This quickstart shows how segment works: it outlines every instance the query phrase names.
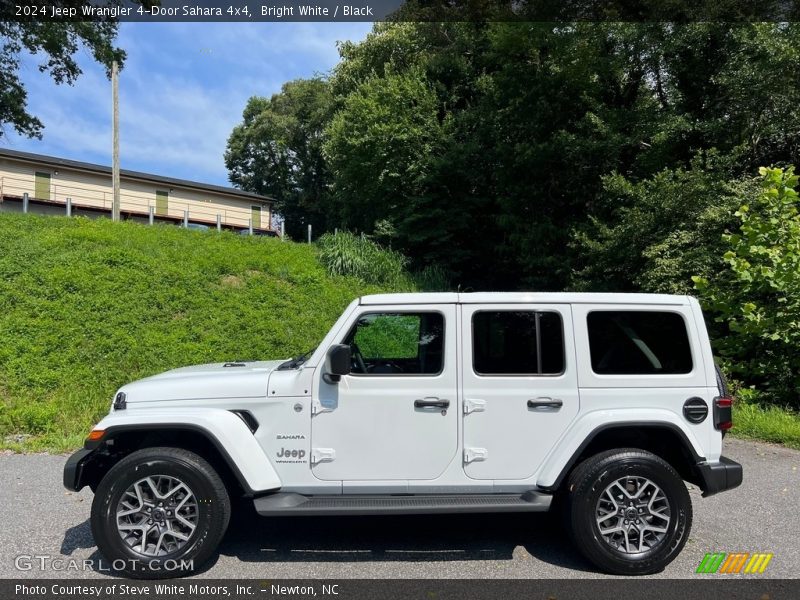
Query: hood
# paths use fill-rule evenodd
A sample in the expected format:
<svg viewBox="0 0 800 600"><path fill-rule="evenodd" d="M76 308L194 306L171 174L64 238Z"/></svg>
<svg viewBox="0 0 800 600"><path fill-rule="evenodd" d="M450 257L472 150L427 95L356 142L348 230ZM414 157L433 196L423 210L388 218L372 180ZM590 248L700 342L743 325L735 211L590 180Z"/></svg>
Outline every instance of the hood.
<svg viewBox="0 0 800 600"><path fill-rule="evenodd" d="M127 384L118 390L125 393L127 403L178 400L189 400L266 397L269 374L284 361L272 361L239 362L233 363L215 363L178 368Z"/></svg>

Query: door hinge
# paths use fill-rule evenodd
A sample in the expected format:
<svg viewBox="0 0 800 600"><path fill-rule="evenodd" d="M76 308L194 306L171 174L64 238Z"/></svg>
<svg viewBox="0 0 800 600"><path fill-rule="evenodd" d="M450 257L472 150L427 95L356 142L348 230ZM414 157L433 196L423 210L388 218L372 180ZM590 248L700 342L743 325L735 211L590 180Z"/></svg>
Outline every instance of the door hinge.
<svg viewBox="0 0 800 600"><path fill-rule="evenodd" d="M311 464L313 465L324 462L332 462L335 458L335 449L331 448L312 448L311 455Z"/></svg>
<svg viewBox="0 0 800 600"><path fill-rule="evenodd" d="M311 411L312 415L314 415L326 412L331 412L333 409L333 407L323 405L319 399L313 399L311 406Z"/></svg>
<svg viewBox="0 0 800 600"><path fill-rule="evenodd" d="M485 461L488 457L488 450L484 448L464 448L464 463L468 464L469 463L479 461Z"/></svg>
<svg viewBox="0 0 800 600"><path fill-rule="evenodd" d="M463 405L463 412L465 415L469 414L473 412L481 412L485 411L486 407L486 401L481 399L465 399Z"/></svg>

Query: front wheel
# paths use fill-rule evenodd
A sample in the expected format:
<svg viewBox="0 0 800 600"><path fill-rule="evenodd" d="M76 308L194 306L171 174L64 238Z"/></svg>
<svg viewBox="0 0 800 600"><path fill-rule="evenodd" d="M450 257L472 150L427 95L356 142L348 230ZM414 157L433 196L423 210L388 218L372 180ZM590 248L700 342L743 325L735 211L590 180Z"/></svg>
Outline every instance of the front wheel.
<svg viewBox="0 0 800 600"><path fill-rule="evenodd" d="M195 453L175 448L148 448L131 453L112 467L99 484L92 504L91 525L93 535L99 549L113 570L129 577L157 579L180 576L193 572L209 559L225 533L230 517L230 501L224 484L210 464Z"/></svg>
<svg viewBox="0 0 800 600"><path fill-rule="evenodd" d="M569 477L566 492L567 521L572 539L587 559L606 572L621 575L643 575L659 572L679 554L688 539L692 520L692 505L686 487L678 473L666 462L654 454L639 449L618 449L601 453L589 458L578 466Z"/></svg>

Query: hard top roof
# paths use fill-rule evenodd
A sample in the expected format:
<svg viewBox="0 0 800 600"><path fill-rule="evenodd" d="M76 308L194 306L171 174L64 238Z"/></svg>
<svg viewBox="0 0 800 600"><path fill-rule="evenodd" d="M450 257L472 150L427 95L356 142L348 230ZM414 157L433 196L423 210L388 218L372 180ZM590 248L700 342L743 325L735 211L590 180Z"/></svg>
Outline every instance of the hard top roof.
<svg viewBox="0 0 800 600"><path fill-rule="evenodd" d="M360 305L411 304L510 304L565 303L670 305L688 305L690 297L685 295L648 294L638 293L589 293L567 292L474 292L468 293L446 292L433 292L431 293L400 293L367 295L360 298Z"/></svg>

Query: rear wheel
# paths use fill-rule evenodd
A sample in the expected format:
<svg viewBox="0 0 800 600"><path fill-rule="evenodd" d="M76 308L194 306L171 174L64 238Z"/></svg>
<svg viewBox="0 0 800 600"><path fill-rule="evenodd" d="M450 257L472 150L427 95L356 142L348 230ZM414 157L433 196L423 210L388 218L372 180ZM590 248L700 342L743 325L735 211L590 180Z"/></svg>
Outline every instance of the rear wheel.
<svg viewBox="0 0 800 600"><path fill-rule="evenodd" d="M659 572L679 554L688 539L692 520L692 507L688 492L681 478L669 464L654 454L639 449L617 449L598 454L581 463L570 475L566 491L566 506L568 526L572 539L587 559L606 572L622 575L641 575Z"/></svg>
<svg viewBox="0 0 800 600"><path fill-rule="evenodd" d="M148 448L130 454L110 469L97 488L92 506L91 523L94 539L112 569L130 577L165 578L188 574L200 567L213 553L225 532L230 518L230 501L224 484L217 473L203 458L189 451L175 448Z"/></svg>

